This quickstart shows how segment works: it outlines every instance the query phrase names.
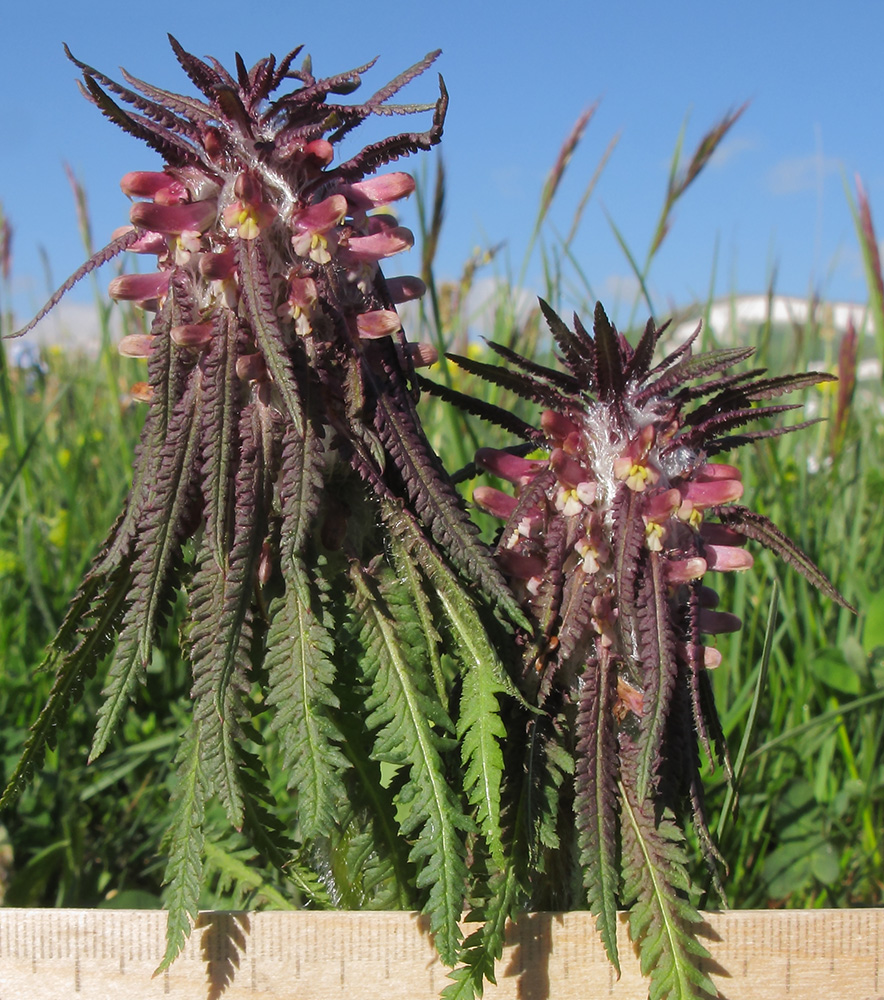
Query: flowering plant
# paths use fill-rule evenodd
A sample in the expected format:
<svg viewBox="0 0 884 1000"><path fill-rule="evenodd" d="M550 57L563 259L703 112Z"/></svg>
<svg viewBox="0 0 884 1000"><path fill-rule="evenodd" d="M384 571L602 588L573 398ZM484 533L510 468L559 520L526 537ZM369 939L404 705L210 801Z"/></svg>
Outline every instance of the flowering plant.
<svg viewBox="0 0 884 1000"><path fill-rule="evenodd" d="M500 770L487 767L499 734L484 717L508 682L479 618L492 610L521 621L520 610L423 434L416 412L415 366L433 361L431 348L407 342L394 305L423 293L419 278L384 279L377 262L412 246L412 236L383 207L411 193L414 181L402 172L371 176L378 167L440 141L447 102L444 86L435 105L396 105L391 98L434 61L435 52L358 105L338 104L336 96L354 92L371 64L325 80L314 78L309 59L293 69L297 49L278 63L271 55L248 70L238 56L236 77L189 54L172 38L175 53L202 100L162 91L127 74L122 86L78 60L86 96L112 121L162 155L163 171L128 173L121 188L135 200L126 226L61 288L26 330L78 279L125 250L157 259L157 270L114 278L109 294L157 313L148 334L124 338L121 352L148 358L148 382L134 387L148 408L127 503L79 588L48 657L58 679L7 789L7 803L37 765L82 681L114 646L91 756L102 753L139 686L178 592L186 595L184 645L192 673L193 713L178 754L179 780L168 838L169 962L195 917L201 881L205 806L216 795L230 819L284 869L294 849L284 838L269 846L268 779L256 752L263 739L252 719L269 707L290 791L298 801L297 841L306 852L341 826L342 810L365 797L353 785L387 760L407 775L397 794L408 857L395 856L420 888L443 959L455 963L466 882L467 809L473 811L496 854ZM431 111L429 130L397 134L335 165L336 145L365 119ZM457 730L465 768L458 792L447 778L445 761ZM371 748L359 779L354 775L352 725ZM447 705L455 684L468 694L452 722ZM443 634L451 666L439 659Z"/></svg>
<svg viewBox="0 0 884 1000"><path fill-rule="evenodd" d="M105 751L145 676L157 640L179 604L183 652L190 666L192 710L178 749L166 865L169 965L193 925L209 850L207 808L216 799L264 866L304 905L331 905L348 895L362 905L423 907L442 960L453 968L450 998L479 995L503 948L504 922L524 907L590 905L615 966L615 907L628 904L654 995L692 996L715 990L700 968L679 821L688 810L710 862L718 858L704 819L697 741L728 764L706 673L720 657L703 638L739 626L701 581L706 571L747 569L746 537L765 543L839 602L823 575L766 519L733 504L742 494L738 469L709 461L717 453L780 430L741 431L744 425L791 408L755 404L828 378L818 373L767 379L761 371L725 374L749 349L693 356L690 341L653 364L661 332L651 323L634 349L597 309L593 335L543 308L566 370L546 368L496 344L505 368L457 358L464 368L545 408L536 426L417 376L436 352L406 338L395 305L423 294L419 278L385 278L378 264L414 242L388 208L415 187L406 173L375 174L376 168L440 142L447 104L444 84L433 105L393 104L394 95L432 64L433 53L359 104L341 103L372 64L323 80L294 52L230 72L170 42L200 98L163 91L125 73L122 85L80 61L84 93L110 120L163 156L163 170L126 173L122 190L134 200L127 226L61 287L24 333L84 274L126 252L156 259L155 270L114 277L109 294L155 314L148 333L123 338L121 353L147 359L148 380L132 390L148 407L127 501L73 599L45 663L57 679L1 801L8 805L39 765L86 678L111 654L91 755ZM496 548L485 545L421 426L416 406L421 386L520 435L532 449L480 450L476 463L516 487L515 493L477 488L475 502L505 522ZM370 116L431 113L429 129L393 135L335 164L339 143ZM282 827L264 749L270 745L296 807L294 828ZM464 941L459 922L466 905L484 926Z"/></svg>
<svg viewBox="0 0 884 1000"><path fill-rule="evenodd" d="M611 961L619 969L615 919L619 904L630 908L630 935L642 948L643 968L652 972L652 996L716 995L715 987L696 962L706 952L691 933L699 917L691 902L680 818L688 814L714 878L721 859L709 832L703 804L699 749L731 770L707 672L721 664L721 653L705 638L740 628L739 617L717 608L718 594L704 582L708 572L741 571L754 564L743 544L751 538L776 553L834 601L849 606L816 566L765 517L735 503L744 493L739 468L709 460L725 451L806 426L742 428L797 406L756 404L833 378L819 371L771 378L760 368L732 374L727 370L755 353L752 347L692 353L699 330L655 364L656 349L664 332L650 321L634 349L597 304L591 335L576 316L572 332L544 302L540 303L566 371L541 366L496 343L488 345L508 364L498 367L464 357L451 356L463 369L544 407L538 426L520 424L510 413L424 381L425 388L525 438L535 454L522 458L523 449L480 449L475 464L516 489L475 488L474 502L504 522L496 547L497 558L532 618L533 632L524 636L520 687L542 713L529 718L523 764L533 804L525 816L523 890L537 908L562 909L588 901ZM579 853L582 887L562 876Z"/></svg>

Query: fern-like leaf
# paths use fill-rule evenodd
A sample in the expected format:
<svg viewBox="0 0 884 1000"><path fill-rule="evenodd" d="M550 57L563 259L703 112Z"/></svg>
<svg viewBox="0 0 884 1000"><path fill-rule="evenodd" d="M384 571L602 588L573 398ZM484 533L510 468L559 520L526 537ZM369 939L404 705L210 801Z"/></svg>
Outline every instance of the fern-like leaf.
<svg viewBox="0 0 884 1000"><path fill-rule="evenodd" d="M619 776L617 739L614 712L618 673L608 650L603 648L598 660L590 661L584 671L576 724L577 748L576 754L575 813L584 883L591 912L596 916L598 930L610 960L619 974L620 970L616 936L617 928L617 904L619 896L618 847L618 816L617 781Z"/></svg>
<svg viewBox="0 0 884 1000"><path fill-rule="evenodd" d="M250 316L256 340L286 408L288 415L299 432L303 433L304 414L300 390L295 380L294 375L274 310L271 283L266 257L258 240L238 240L235 247L242 275L244 300Z"/></svg>
<svg viewBox="0 0 884 1000"><path fill-rule="evenodd" d="M644 700L641 724L641 736L636 769L636 793L642 802L647 796L659 769L663 742L678 674L675 646L676 639L669 611L667 589L659 553L652 551L649 555L650 572L643 585L638 616L640 641L640 654L644 675Z"/></svg>
<svg viewBox="0 0 884 1000"><path fill-rule="evenodd" d="M55 679L47 701L31 728L23 750L0 800L0 808L7 807L15 801L44 759L47 748L53 747L67 716L70 704L79 697L85 680L92 676L98 664L112 649L114 638L125 608L132 580L130 572L120 569L108 581L86 580L89 586L82 589L72 602L69 612L83 607L86 624L80 619L80 629L74 634L77 640L72 650L66 651L63 645L53 645L39 669L47 673L55 672Z"/></svg>
<svg viewBox="0 0 884 1000"><path fill-rule="evenodd" d="M142 512L141 531L133 567L133 582L130 596L131 603L122 622L117 650L108 675L90 755L92 760L104 750L150 660L154 639L167 614L174 589L174 567L186 529L192 499L191 490L196 470L202 397L200 383L198 379L182 400L171 421L166 442L149 464L148 478L152 485L149 497L150 509Z"/></svg>
<svg viewBox="0 0 884 1000"><path fill-rule="evenodd" d="M380 433L383 443L393 457L402 475L411 500L419 517L465 577L476 579L487 597L506 612L515 623L528 627L524 614L512 595L500 570L486 549L476 544L478 531L469 519L458 495L445 478L432 455L425 439L416 437L403 418L385 398L379 401Z"/></svg>
<svg viewBox="0 0 884 1000"><path fill-rule="evenodd" d="M178 765L178 781L172 796L172 813L167 838L170 853L165 871L167 918L166 952L154 976L168 968L182 949L198 914L198 902L202 884L204 853L204 836L203 827L206 803L211 793L211 788L203 769L204 750L200 723L194 719L188 729L176 758Z"/></svg>
<svg viewBox="0 0 884 1000"><path fill-rule="evenodd" d="M203 764L225 807L232 825L241 828L243 809L236 745L243 737L242 722L246 715L242 696L248 690L253 609L252 597L261 545L261 512L256 506L261 493L263 453L259 446L256 407L251 403L243 410L239 431L241 444L240 465L236 472L231 499L235 512L226 530L204 536L190 595L191 627L189 641L193 675L194 718L202 724L202 739L207 752ZM215 546L218 537L222 548L222 562L218 564ZM216 524L225 518L225 512L214 510L213 517ZM224 490L212 490L210 496L225 497Z"/></svg>
<svg viewBox="0 0 884 1000"><path fill-rule="evenodd" d="M460 966L448 974L453 981L442 990L442 1000L472 1000L482 997L485 980L496 986L495 967L503 952L507 921L512 918L521 895L521 889L514 864L509 863L506 868L491 878L488 898L468 916L468 922L482 922L482 927L472 933L464 940Z"/></svg>
<svg viewBox="0 0 884 1000"><path fill-rule="evenodd" d="M417 562L426 576L444 612L439 624L457 657L463 681L456 731L461 745L465 790L471 805L475 808L478 825L495 865L502 866L504 859L501 822L501 789L504 765L500 742L507 736L501 716L499 698L505 694L526 705L506 673L498 655L488 636L474 603L458 579L426 542L421 542L419 527L405 511L386 504L384 508L384 519L411 559Z"/></svg>
<svg viewBox="0 0 884 1000"><path fill-rule="evenodd" d="M356 610L362 622L360 641L363 651L362 667L372 690L367 702L369 728L378 730L372 754L376 759L407 767L408 773L399 795L401 835L416 837L409 858L418 865L417 887L430 890L424 910L430 917L430 926L442 961L453 966L457 960L461 937L458 922L462 911L466 881L464 833L472 829L445 774L441 754L451 749L452 740L440 734L454 729L439 703L428 692L428 679L422 672L424 656L413 610L391 582L381 589L361 566L353 564L350 575L357 594Z"/></svg>
<svg viewBox="0 0 884 1000"><path fill-rule="evenodd" d="M851 606L810 558L803 553L791 540L766 517L741 506L718 506L710 509L709 513L715 515L719 521L738 533L759 542L801 573L811 584L842 607L856 614L856 609Z"/></svg>
<svg viewBox="0 0 884 1000"><path fill-rule="evenodd" d="M639 949L642 973L650 976L649 1000L707 1000L718 995L717 989L700 967L700 961L708 956L708 952L698 940L693 930L702 919L686 897L689 887L682 833L670 812L665 809L659 821L655 821L653 803L639 802L624 779L619 785L621 803L622 857L624 900L630 911L630 937Z"/></svg>
<svg viewBox="0 0 884 1000"><path fill-rule="evenodd" d="M332 688L335 675L332 623L328 610L319 559L310 572L305 562L307 540L319 510L323 462L320 442L309 421L302 435L290 424L284 439L280 495L282 510L280 560L286 592L272 604L265 662L269 685L268 704L275 709L272 727L279 734L289 786L298 792L300 830L305 839L328 834L334 822L335 804L345 798L342 775L348 764L339 747L343 739L331 716L339 705Z"/></svg>

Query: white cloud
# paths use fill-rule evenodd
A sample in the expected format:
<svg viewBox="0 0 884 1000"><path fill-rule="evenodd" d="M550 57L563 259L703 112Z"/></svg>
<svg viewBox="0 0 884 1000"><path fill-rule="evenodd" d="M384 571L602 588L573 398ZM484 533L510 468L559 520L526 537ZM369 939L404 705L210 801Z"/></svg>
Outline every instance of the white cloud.
<svg viewBox="0 0 884 1000"><path fill-rule="evenodd" d="M786 158L775 164L768 172L766 179L768 189L775 195L785 195L818 190L826 177L840 173L844 165L839 159L825 156L819 153L798 157Z"/></svg>
<svg viewBox="0 0 884 1000"><path fill-rule="evenodd" d="M744 153L757 149L760 145L757 138L737 135L723 140L716 149L709 161L709 168L721 168Z"/></svg>

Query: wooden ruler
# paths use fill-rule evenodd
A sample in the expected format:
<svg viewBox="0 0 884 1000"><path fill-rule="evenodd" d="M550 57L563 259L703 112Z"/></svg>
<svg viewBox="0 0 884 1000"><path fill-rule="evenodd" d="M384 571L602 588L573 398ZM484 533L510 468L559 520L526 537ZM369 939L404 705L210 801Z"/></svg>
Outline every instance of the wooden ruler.
<svg viewBox="0 0 884 1000"><path fill-rule="evenodd" d="M0 1000L146 1000L153 997L180 1000L436 1000L448 980L427 936L425 923L417 915L403 912L279 912L202 914L184 952L167 973L151 978L164 950L165 914L158 911L0 909ZM884 1000L884 910L737 911L710 915L700 930L713 957L706 966L726 1000ZM507 949L498 968L498 986L485 989L488 1000L602 1000L644 1000L649 994L621 919L619 939L623 976L616 981L596 934L593 918L586 913L528 914L509 930Z"/></svg>

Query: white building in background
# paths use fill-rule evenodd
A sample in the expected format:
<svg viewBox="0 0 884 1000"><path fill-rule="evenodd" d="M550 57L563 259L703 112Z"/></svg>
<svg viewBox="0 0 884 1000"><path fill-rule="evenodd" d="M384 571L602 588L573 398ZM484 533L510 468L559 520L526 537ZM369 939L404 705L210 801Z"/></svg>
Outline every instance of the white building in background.
<svg viewBox="0 0 884 1000"><path fill-rule="evenodd" d="M814 302L810 299L778 295L740 295L714 300L709 308L708 324L719 343L739 343L744 334L755 330L769 320L773 326L805 326L812 318L823 328L828 328L837 335L846 331L850 320L860 334L871 336L874 332L871 317L867 306L848 302ZM692 334L703 315L699 310L688 318L682 318L673 332L674 342L682 342Z"/></svg>

